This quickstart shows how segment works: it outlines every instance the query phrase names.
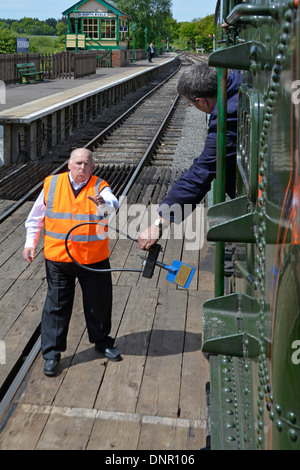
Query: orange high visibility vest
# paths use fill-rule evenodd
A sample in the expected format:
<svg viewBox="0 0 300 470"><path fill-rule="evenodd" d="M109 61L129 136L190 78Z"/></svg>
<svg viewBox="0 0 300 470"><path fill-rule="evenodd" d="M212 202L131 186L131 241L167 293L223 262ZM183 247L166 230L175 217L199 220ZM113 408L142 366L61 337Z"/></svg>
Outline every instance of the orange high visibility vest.
<svg viewBox="0 0 300 470"><path fill-rule="evenodd" d="M109 186L107 182L97 177L92 175L89 181L76 198L75 198L67 172L57 175L52 175L46 178L44 184L45 203L46 207L44 234L44 254L46 259L61 262L72 262L65 248L65 238L70 229L76 225L87 222L97 222L106 223L107 221L102 217L97 215L97 209L95 203L86 197L89 195L93 197L105 188ZM107 234L107 229L101 225L86 225L77 228L71 233L68 242L68 249L75 260L81 264L91 264L102 261L108 258L109 254L109 242Z"/></svg>

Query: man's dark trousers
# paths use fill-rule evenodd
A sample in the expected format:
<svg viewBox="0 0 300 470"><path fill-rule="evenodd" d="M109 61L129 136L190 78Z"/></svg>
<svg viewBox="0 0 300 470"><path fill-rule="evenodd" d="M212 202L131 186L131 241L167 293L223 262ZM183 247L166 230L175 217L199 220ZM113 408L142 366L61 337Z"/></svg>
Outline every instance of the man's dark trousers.
<svg viewBox="0 0 300 470"><path fill-rule="evenodd" d="M89 339L91 343L100 343L108 347L113 347L113 340L108 336L110 332L111 328L112 294L111 272L91 272L82 268L74 263L66 263L51 261L46 259L46 271L48 286L48 290L42 315L41 332L41 342L42 352L44 359L60 359L60 353L66 350L67 342L67 336L73 305L75 290L75 282L77 277L82 290L83 304ZM87 266L97 269L110 269L109 259Z"/></svg>

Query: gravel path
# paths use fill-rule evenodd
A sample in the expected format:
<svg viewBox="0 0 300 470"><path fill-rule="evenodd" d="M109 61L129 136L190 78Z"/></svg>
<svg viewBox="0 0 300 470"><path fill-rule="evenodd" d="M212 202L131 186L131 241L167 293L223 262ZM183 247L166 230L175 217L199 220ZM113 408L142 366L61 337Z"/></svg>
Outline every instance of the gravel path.
<svg viewBox="0 0 300 470"><path fill-rule="evenodd" d="M173 167L176 169L189 168L193 162L193 160L199 156L203 149L207 134L207 124L206 120L207 118L206 114L198 110L193 106L189 106L187 110L181 134L182 134L181 140L177 146L173 162Z"/></svg>

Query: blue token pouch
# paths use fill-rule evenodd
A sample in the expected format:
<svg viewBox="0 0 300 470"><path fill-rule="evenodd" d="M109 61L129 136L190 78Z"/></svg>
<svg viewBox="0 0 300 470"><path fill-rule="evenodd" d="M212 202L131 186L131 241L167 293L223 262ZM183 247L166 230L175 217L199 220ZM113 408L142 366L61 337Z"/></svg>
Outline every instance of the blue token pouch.
<svg viewBox="0 0 300 470"><path fill-rule="evenodd" d="M169 271L167 276L167 280L183 288L188 288L193 278L196 269L178 260L174 260L171 266L164 265L164 268Z"/></svg>
<svg viewBox="0 0 300 470"><path fill-rule="evenodd" d="M167 280L183 288L188 288L191 282L196 269L178 260L174 260L171 266L165 264L157 260L158 256L161 251L161 245L155 244L151 249L148 256L145 260L145 265L143 271L143 276L150 279L153 275L155 266L157 266L168 271Z"/></svg>

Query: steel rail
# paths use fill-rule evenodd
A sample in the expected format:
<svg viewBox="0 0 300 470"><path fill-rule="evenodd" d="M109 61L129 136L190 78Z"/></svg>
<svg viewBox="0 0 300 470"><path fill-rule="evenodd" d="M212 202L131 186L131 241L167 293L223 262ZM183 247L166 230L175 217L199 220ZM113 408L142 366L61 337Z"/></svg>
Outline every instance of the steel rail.
<svg viewBox="0 0 300 470"><path fill-rule="evenodd" d="M181 62L180 61L178 68L171 74L149 92L148 92L126 111L112 123L103 130L83 147L90 149L102 138L116 127L134 111L144 101L153 94L167 82L177 73L181 66ZM17 210L26 202L28 201L33 194L42 189L43 185L43 181L41 181L18 201L12 205L1 214L0 215L0 224L4 221ZM58 167L57 167L55 171L50 174L54 175L60 172L67 164L68 160L67 160Z"/></svg>
<svg viewBox="0 0 300 470"><path fill-rule="evenodd" d="M164 129L172 114L179 98L179 95L177 95L162 123L160 127L150 143L148 148L141 159L123 192L121 199L127 196L128 192L140 173L153 149L155 149L156 145L164 130Z"/></svg>
<svg viewBox="0 0 300 470"><path fill-rule="evenodd" d="M105 129L102 131L100 133L84 146L84 148L88 148L89 149L102 138L111 130L112 130L122 122L130 114L144 101L153 94L175 75L181 67L181 63L180 62L178 69L177 69L168 77L158 85L147 93L119 117Z"/></svg>
<svg viewBox="0 0 300 470"><path fill-rule="evenodd" d="M39 190L41 190L43 186L43 181L39 183L23 196L22 198L7 209L0 215L0 224L4 221L18 209L26 202L28 201L33 194ZM60 171L67 165L67 161L62 164L53 172L50 174L56 174Z"/></svg>
<svg viewBox="0 0 300 470"><path fill-rule="evenodd" d="M39 336L34 345L27 356L22 365L16 374L12 382L9 386L0 403L0 423L1 423L9 408L14 398L26 376L36 358L40 352L41 348L41 337Z"/></svg>

